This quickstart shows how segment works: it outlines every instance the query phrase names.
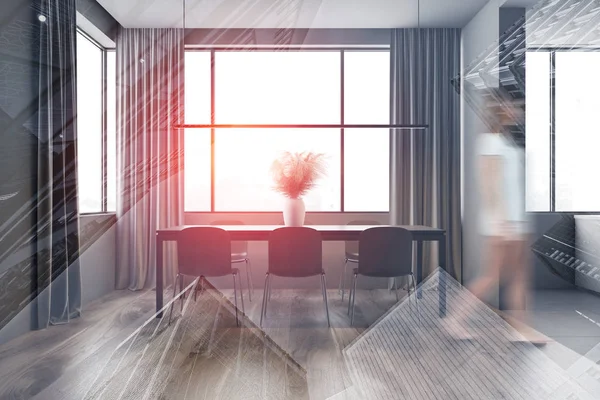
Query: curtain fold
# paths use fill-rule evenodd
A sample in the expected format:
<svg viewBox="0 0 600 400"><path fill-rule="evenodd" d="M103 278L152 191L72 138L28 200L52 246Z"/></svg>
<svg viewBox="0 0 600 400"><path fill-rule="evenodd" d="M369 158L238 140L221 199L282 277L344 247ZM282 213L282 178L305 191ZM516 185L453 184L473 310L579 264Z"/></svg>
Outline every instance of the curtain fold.
<svg viewBox="0 0 600 400"><path fill-rule="evenodd" d="M38 114L36 131L38 135L37 168L36 226L34 234L35 258L34 281L36 290L33 311L33 322L40 330L51 324L60 324L80 315L81 301L81 279L79 261L79 220L77 190L76 76L76 17L75 0L39 0L39 13L46 16L46 21L40 24L38 49L39 73L38 85L39 95L37 104Z"/></svg>
<svg viewBox="0 0 600 400"><path fill-rule="evenodd" d="M460 279L461 251L461 207L460 176L461 172L460 153L460 107L459 96L451 84L451 79L460 73L460 29L393 29L391 40L391 81L390 124L428 124L430 129L417 131L399 130L390 130L390 224L416 224L442 228L447 230L447 257L446 264L452 276ZM438 267L437 244L426 243L424 247L424 277Z"/></svg>
<svg viewBox="0 0 600 400"><path fill-rule="evenodd" d="M156 229L183 224L183 130L172 129L174 124L183 123L184 75L184 35L182 29L130 29L120 28L116 39L117 78L117 194L117 255L116 288L121 289L128 288L132 291L155 286ZM164 281L168 285L173 279L176 256L173 244L165 246Z"/></svg>

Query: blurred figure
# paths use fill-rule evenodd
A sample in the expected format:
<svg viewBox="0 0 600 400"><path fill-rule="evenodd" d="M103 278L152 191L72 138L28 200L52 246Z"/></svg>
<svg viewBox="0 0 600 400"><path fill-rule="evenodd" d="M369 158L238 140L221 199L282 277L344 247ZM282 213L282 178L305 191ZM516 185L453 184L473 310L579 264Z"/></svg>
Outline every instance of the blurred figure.
<svg viewBox="0 0 600 400"><path fill-rule="evenodd" d="M507 300L510 310L519 310L521 322L527 322L526 299L530 282L529 242L532 230L525 206L525 150L517 145L509 133L509 126L523 123L524 113L511 97L497 89L490 92L490 96L485 102L486 120L492 132L480 134L477 144L480 174L480 232L484 241L482 275L472 283L469 289L477 297L483 300L490 290L500 285L501 278L505 278L507 286ZM470 316L467 312L449 317L446 323L448 330L456 337L463 339L473 338L466 323ZM540 342L540 338L528 335L527 339L535 343Z"/></svg>

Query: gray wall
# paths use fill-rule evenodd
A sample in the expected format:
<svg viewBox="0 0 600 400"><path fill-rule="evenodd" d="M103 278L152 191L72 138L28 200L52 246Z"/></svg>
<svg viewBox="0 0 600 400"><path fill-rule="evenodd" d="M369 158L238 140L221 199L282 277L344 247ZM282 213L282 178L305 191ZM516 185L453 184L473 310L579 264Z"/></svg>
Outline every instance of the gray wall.
<svg viewBox="0 0 600 400"><path fill-rule="evenodd" d="M80 259L82 286L82 316L85 317L86 307L93 301L105 295L114 290L115 272L115 245L116 241L115 228L114 224L96 240L81 254ZM29 305L23 309L0 330L0 344L4 343L25 333L30 330L30 324L31 306ZM87 226L98 219L98 216L82 216L80 220L81 231L85 231ZM113 218L110 215L105 218Z"/></svg>
<svg viewBox="0 0 600 400"><path fill-rule="evenodd" d="M532 280L536 289L571 289L575 287L563 279L551 273L548 267L536 256L534 256L533 261L534 267ZM561 219L561 215L556 213L542 213L531 215L535 227L534 234L534 240L540 237Z"/></svg>
<svg viewBox="0 0 600 400"><path fill-rule="evenodd" d="M282 36L279 29L186 29L185 45L192 45L275 45L334 45L338 46L349 45L389 45L391 38L391 31L387 29L294 29L289 36Z"/></svg>
<svg viewBox="0 0 600 400"><path fill-rule="evenodd" d="M85 314L85 306L97 299L114 290L115 286L116 244L116 224L114 224L86 249L83 253L80 258L82 281L82 301L83 311ZM85 229L87 221L93 218L86 216L82 216L81 221L82 229Z"/></svg>

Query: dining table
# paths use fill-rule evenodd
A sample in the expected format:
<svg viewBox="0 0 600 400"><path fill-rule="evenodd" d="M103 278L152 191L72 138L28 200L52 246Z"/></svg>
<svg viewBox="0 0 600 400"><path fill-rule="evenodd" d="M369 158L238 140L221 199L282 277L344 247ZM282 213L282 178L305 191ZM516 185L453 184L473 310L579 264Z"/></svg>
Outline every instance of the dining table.
<svg viewBox="0 0 600 400"><path fill-rule="evenodd" d="M280 225L181 225L156 230L156 317L161 319L164 305L163 300L164 285L163 274L163 248L165 242L177 242L179 233L186 228L198 226L204 226L223 229L228 232L232 241L268 241L272 231L284 226ZM443 318L446 314L446 277L448 273L446 247L446 231L442 229L420 225L393 225L407 230L411 233L416 246L415 272L417 284L417 298L422 298L422 293L419 285L423 280L423 242L438 242L439 266L442 271L439 275L438 291L439 297L439 315ZM358 241L361 233L367 229L391 225L306 225L306 227L312 228L320 232L323 241Z"/></svg>

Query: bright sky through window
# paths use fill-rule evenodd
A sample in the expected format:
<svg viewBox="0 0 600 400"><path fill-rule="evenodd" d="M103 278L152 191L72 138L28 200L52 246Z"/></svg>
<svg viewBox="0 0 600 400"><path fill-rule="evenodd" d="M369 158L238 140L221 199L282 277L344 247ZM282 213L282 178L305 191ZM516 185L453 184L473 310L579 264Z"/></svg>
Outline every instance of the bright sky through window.
<svg viewBox="0 0 600 400"><path fill-rule="evenodd" d="M78 32L77 37L77 124L78 176L79 212L84 213L102 212L102 97L102 50Z"/></svg>
<svg viewBox="0 0 600 400"><path fill-rule="evenodd" d="M340 124L342 112L341 51L293 51L215 52L215 124ZM341 129L216 129L215 134L215 211L281 211L281 195L273 191L270 171L271 163L284 151L311 151L325 153L328 163L328 172L317 188L305 197L307 211L341 211ZM389 130L352 130L345 133L345 202L347 211L388 211L388 178ZM345 123L389 124L389 51L346 51L345 56ZM187 129L185 133L185 211L210 211L210 130ZM186 123L210 123L210 51L188 51L186 55L186 84L185 115Z"/></svg>

